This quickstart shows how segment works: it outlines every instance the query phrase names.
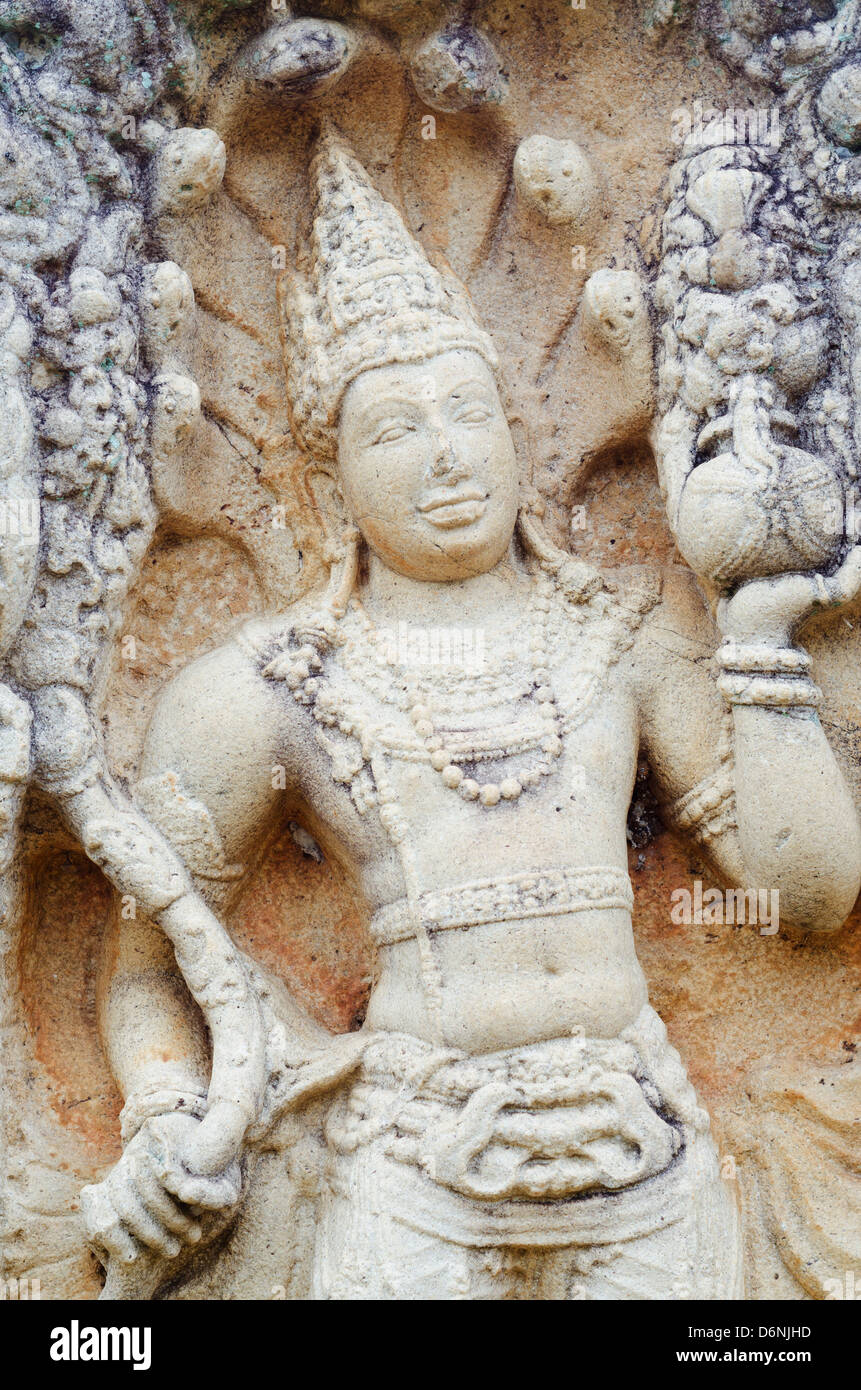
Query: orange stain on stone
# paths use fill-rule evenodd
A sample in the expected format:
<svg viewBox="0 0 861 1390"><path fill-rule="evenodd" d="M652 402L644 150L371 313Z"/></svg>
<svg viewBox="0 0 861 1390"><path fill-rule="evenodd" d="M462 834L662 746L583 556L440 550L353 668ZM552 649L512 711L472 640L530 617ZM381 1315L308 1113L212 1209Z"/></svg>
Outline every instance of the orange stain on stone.
<svg viewBox="0 0 861 1390"><path fill-rule="evenodd" d="M108 1162L112 1151L119 1153L118 1116L122 1102L99 1041L96 1002L96 982L103 936L109 911L111 890L98 869L79 854L55 853L36 866L31 889L31 908L21 939L19 963L22 1002L33 1056L40 1069L55 1118Z"/></svg>
<svg viewBox="0 0 861 1390"><path fill-rule="evenodd" d="M230 924L237 943L255 960L281 977L302 1006L332 1032L346 1032L359 1026L364 1016L373 968L373 952L367 928L367 912L355 897L348 882L337 870L304 854L287 832L271 846L253 882L249 885Z"/></svg>

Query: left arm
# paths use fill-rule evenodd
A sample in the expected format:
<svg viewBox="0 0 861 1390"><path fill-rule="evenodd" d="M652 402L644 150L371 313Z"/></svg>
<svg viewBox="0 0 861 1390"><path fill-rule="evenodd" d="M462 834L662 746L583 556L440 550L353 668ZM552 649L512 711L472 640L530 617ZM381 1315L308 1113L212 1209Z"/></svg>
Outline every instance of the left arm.
<svg viewBox="0 0 861 1390"><path fill-rule="evenodd" d="M815 690L806 671L806 655L789 644L795 628L832 585L826 601L839 601L839 583L792 575L750 582L718 608L725 639L719 658L723 669L715 682L714 631L690 574L677 567L667 577L665 602L644 622L637 646L636 667L642 739L671 825L698 838L720 877L747 888L780 890L780 918L790 926L819 931L837 930L849 914L861 883L861 833L855 807L815 711Z"/></svg>

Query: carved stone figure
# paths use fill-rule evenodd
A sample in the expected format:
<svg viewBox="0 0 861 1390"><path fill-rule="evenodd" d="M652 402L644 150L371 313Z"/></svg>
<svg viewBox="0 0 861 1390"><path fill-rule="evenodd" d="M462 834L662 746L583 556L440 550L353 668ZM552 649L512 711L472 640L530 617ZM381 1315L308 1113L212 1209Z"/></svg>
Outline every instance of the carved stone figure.
<svg viewBox="0 0 861 1390"><path fill-rule="evenodd" d="M655 1300L838 1296L857 1247L857 966L845 928L861 884L854 627L861 555L850 519L861 408L857 266L858 5L849 0L816 17L797 5L764 22L748 5L700 6L697 39L734 101L740 75L771 102L767 125L734 108L688 125L650 227L631 238L641 118L597 114L551 127L531 109L569 109L528 85L554 53L596 40L595 16L515 17L445 5L272 6L93 0L92 10L53 0L0 4L0 451L1 1088L0 1276L102 1298L526 1299ZM658 4L648 18L660 93L676 93L687 64L672 53L686 13ZM137 668L138 629L185 623L205 612L201 633ZM317 931L307 954L339 1008L315 1008L289 956L296 926ZM753 899L763 935L741 937L728 905ZM273 855L292 854L281 909L270 909ZM700 899L692 920L671 916L671 904L694 875ZM618 7L610 42L622 63L631 16ZM68 1021L77 979L83 1024ZM638 513L654 507L656 546ZM663 136L643 164L666 161Z"/></svg>
<svg viewBox="0 0 861 1390"><path fill-rule="evenodd" d="M380 962L363 1029L343 1044L308 1050L271 1001L266 1113L255 1117L256 1144L303 1093L339 1085L325 1124L328 1153L318 1211L312 1290L320 1298L500 1297L526 1283L546 1296L723 1298L739 1291L737 1217L702 1110L653 1010L633 948L624 828L641 743L684 824L701 832L716 865L736 883L760 876L779 886L784 915L807 930L828 931L842 923L858 891L861 845L856 831L836 850L837 826L855 816L816 714L808 657L790 644L793 627L821 598L813 578L741 587L724 612L723 687L731 714L707 672L684 676L689 715L679 710L680 669L662 646L659 595L636 583L612 593L595 571L553 547L521 493L517 459L497 387L495 350L451 276L436 270L335 132L327 131L313 159L314 215L309 274L290 283L285 302L289 386L295 431L343 509L327 593L274 621L255 623L166 688L149 732L139 793L152 821L189 854L188 812L198 811L197 874L218 882L227 864L246 860L270 819L288 813L346 868L367 899ZM151 1037L174 1030L137 924L120 934L106 1008L107 1044L124 1091L125 1155L107 1181L86 1194L91 1234L116 1262L200 1236L181 1204L221 1210L237 1200L227 1174L201 1175L191 1155L208 1085L199 1034L163 1067L152 1059ZM420 629L482 633L483 669L421 665ZM828 847L828 874L810 881L818 844ZM387 650L397 630L407 628L406 650Z"/></svg>

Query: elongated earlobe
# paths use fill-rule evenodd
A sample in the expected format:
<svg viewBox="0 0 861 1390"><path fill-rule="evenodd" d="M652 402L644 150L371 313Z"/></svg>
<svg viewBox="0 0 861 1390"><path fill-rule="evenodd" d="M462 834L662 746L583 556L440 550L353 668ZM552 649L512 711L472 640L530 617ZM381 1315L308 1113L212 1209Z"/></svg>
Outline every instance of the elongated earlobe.
<svg viewBox="0 0 861 1390"><path fill-rule="evenodd" d="M331 469L315 464L305 470L304 480L308 496L319 521L323 536L322 558L330 569L330 576L323 600L323 608L337 619L343 616L357 580L361 533L351 520L339 481Z"/></svg>
<svg viewBox="0 0 861 1390"><path fill-rule="evenodd" d="M354 525L348 525L344 529L340 539L332 544L330 577L325 596L324 603L336 619L343 617L357 581L361 535L360 531Z"/></svg>

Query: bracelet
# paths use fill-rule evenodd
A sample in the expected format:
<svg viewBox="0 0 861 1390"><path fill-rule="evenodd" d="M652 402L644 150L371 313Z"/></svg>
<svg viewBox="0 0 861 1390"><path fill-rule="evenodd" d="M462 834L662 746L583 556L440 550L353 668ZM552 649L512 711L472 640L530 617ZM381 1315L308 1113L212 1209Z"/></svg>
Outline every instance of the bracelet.
<svg viewBox="0 0 861 1390"><path fill-rule="evenodd" d="M772 646L766 643L739 644L729 637L717 652L716 659L721 670L717 682L718 688L729 705L759 705L778 708L805 707L813 708L821 702L822 694L808 674L811 662L808 653L798 648Z"/></svg>
<svg viewBox="0 0 861 1390"><path fill-rule="evenodd" d="M716 660L723 670L741 672L760 672L768 675L782 673L797 675L808 673L811 662L809 654L801 648L771 646L765 643L739 645L729 637L716 654Z"/></svg>
<svg viewBox="0 0 861 1390"><path fill-rule="evenodd" d="M724 762L716 771L702 780L667 808L667 816L674 829L684 832L693 831L702 842L707 843L717 836L735 828L737 824L734 781L732 765Z"/></svg>
<svg viewBox="0 0 861 1390"><path fill-rule="evenodd" d="M815 707L821 702L822 692L810 678L760 674L735 671L725 671L718 677L717 685L725 700L731 705L758 705L782 708L799 707Z"/></svg>
<svg viewBox="0 0 861 1390"><path fill-rule="evenodd" d="M179 1112L201 1120L207 1112L206 1092L158 1086L153 1086L132 1094L127 1098L120 1115L121 1138L125 1146L137 1134L146 1120L165 1114Z"/></svg>

